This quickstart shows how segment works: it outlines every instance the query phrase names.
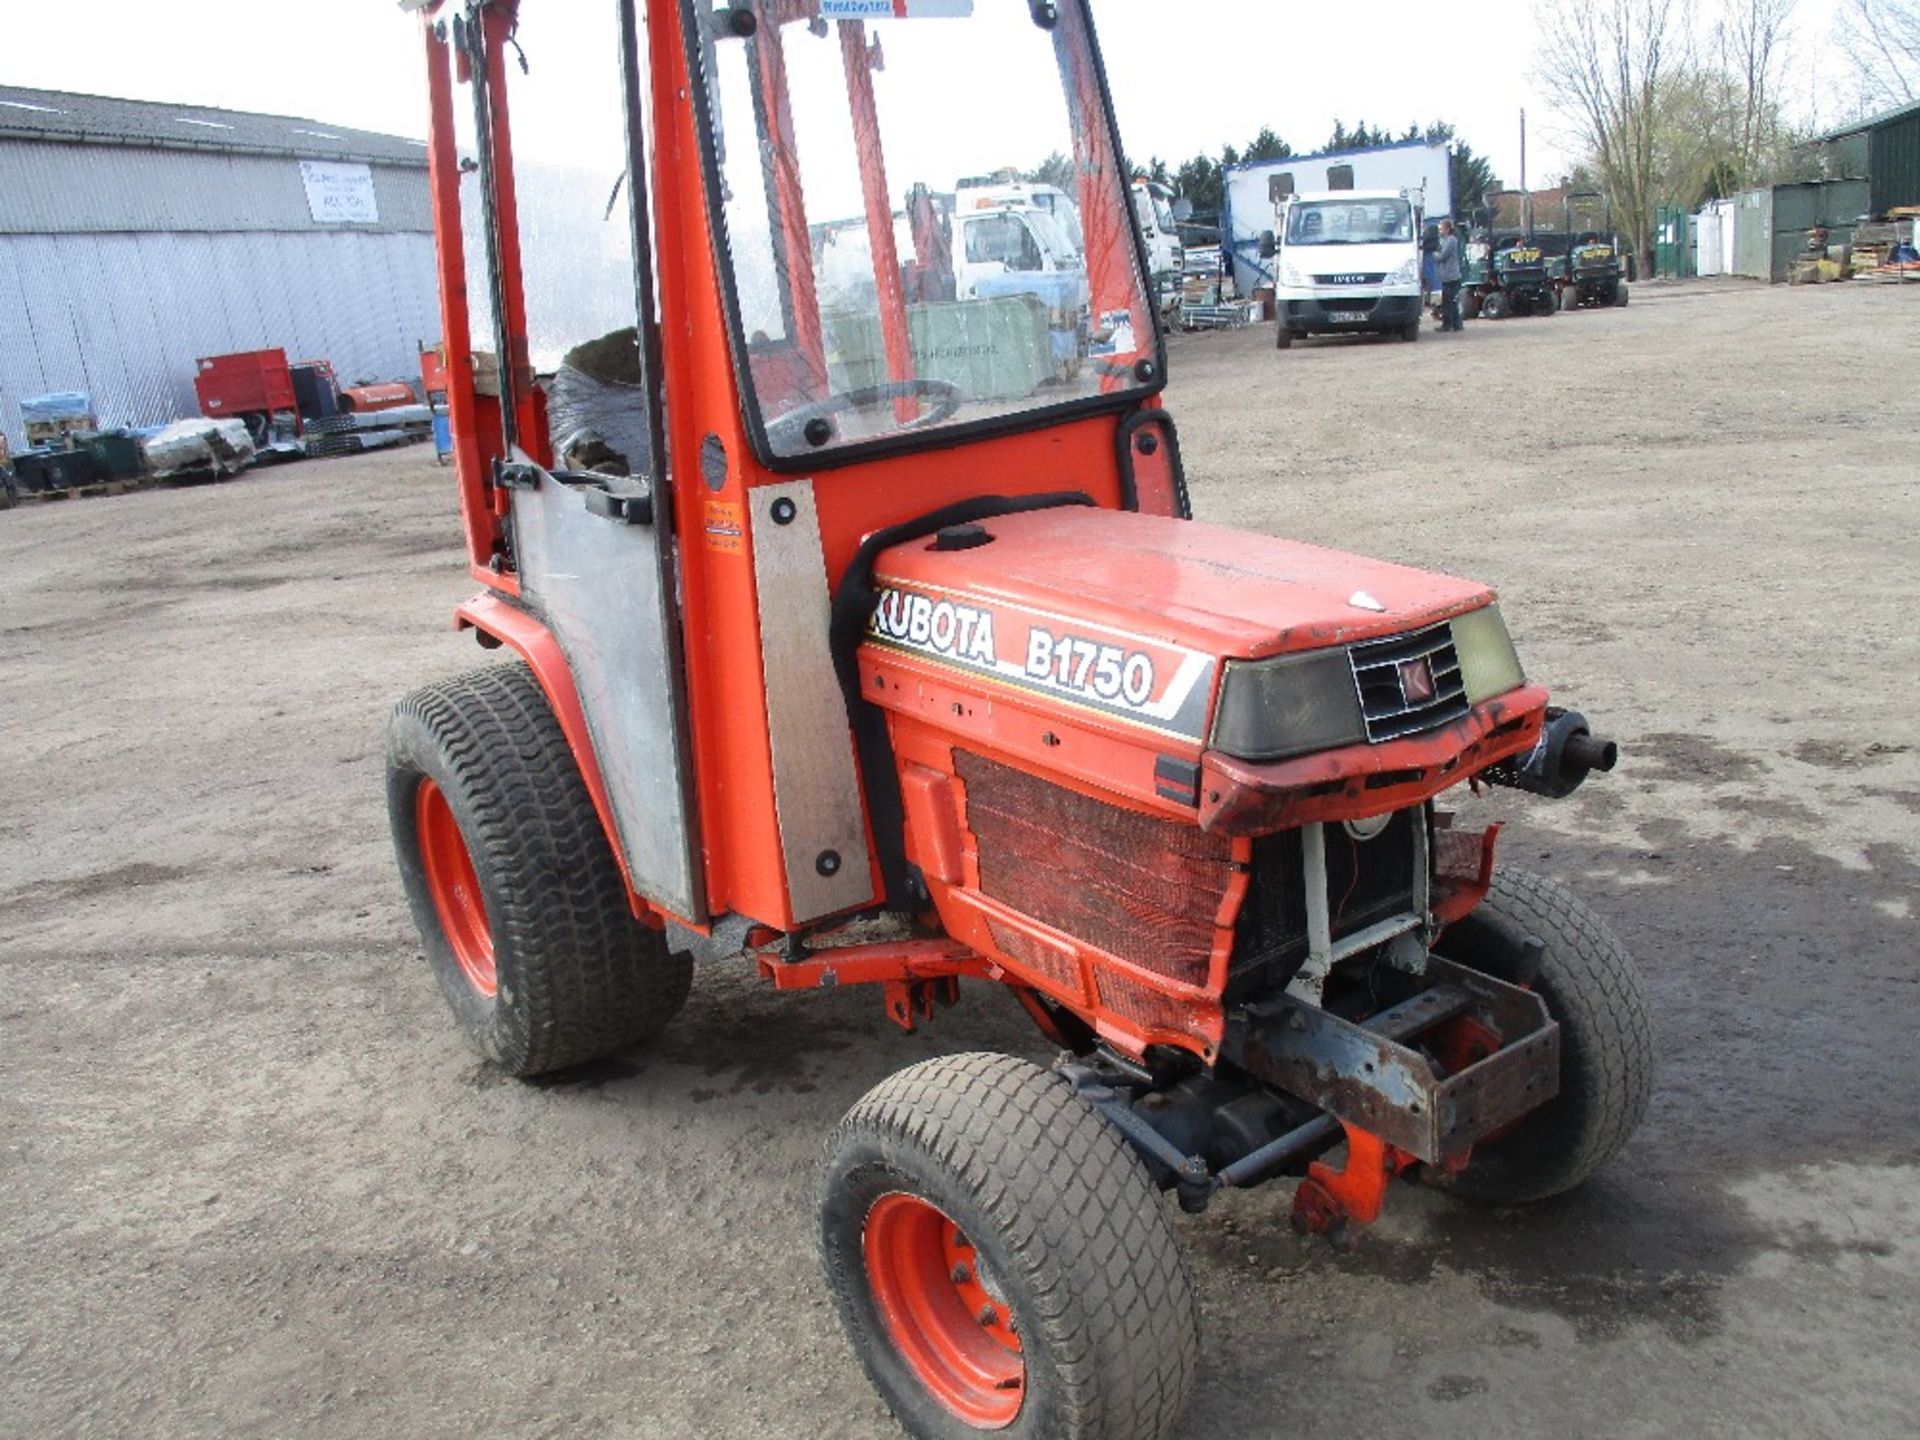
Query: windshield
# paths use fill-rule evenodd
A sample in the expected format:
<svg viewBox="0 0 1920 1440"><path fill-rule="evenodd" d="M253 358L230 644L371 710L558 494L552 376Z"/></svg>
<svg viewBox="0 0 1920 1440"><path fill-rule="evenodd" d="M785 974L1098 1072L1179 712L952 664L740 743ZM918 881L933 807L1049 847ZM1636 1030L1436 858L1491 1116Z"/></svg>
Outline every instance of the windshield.
<svg viewBox="0 0 1920 1440"><path fill-rule="evenodd" d="M1139 222L1144 231L1159 231L1170 235L1175 231L1176 223L1169 202L1156 190L1151 187L1142 185L1134 188L1134 203Z"/></svg>
<svg viewBox="0 0 1920 1440"><path fill-rule="evenodd" d="M880 8L860 0L697 0L699 62L705 71L731 295L752 400L773 457L794 457L1118 395L1140 388L1134 367L1158 352L1081 0L1055 5L1049 29L1019 0L900 0ZM1033 185L1065 166L1075 178L1077 209L1042 190L999 205L963 178L1005 173L1008 157L1023 159L1009 178ZM983 104L983 78L991 77L992 104Z"/></svg>
<svg viewBox="0 0 1920 1440"><path fill-rule="evenodd" d="M1284 243L1291 245L1321 245L1379 243L1411 240L1413 233L1412 208L1405 198L1298 202L1289 208Z"/></svg>

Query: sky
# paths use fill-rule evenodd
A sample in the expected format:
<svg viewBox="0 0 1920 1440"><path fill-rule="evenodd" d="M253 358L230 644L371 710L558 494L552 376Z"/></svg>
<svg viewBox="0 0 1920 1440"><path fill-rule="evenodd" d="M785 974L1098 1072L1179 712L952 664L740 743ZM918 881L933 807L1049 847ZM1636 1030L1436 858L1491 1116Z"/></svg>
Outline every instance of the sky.
<svg viewBox="0 0 1920 1440"><path fill-rule="evenodd" d="M1536 40L1525 7L1499 12L1497 23L1474 23L1477 12L1409 0L1375 0L1363 8L1318 0L1092 0L1125 147L1136 164L1158 155L1172 164L1225 143L1241 145L1268 124L1301 153L1321 148L1336 119L1404 129L1409 123L1448 119L1509 187L1520 185L1520 111L1528 112L1528 181L1533 189L1555 184L1576 150L1531 76ZM189 5L159 5L150 0L91 0L84 8L87 29L113 37L112 45L76 46L74 13L59 5L11 5L0 53L0 83L285 114L416 138L426 129L423 75L415 21L392 0L338 0L321 11L295 0L193 0ZM544 4L578 6L583 0L524 0L529 44ZM980 104L992 105L992 80L980 87Z"/></svg>

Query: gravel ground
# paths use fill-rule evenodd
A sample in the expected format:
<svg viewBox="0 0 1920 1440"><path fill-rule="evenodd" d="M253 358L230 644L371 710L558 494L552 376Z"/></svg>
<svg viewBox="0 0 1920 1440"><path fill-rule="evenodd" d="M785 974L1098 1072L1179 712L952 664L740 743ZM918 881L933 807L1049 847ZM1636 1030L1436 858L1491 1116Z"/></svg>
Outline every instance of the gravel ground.
<svg viewBox="0 0 1920 1440"><path fill-rule="evenodd" d="M942 1049L1038 1050L1017 1006L985 988L917 1036L895 1031L869 993L778 998L735 967L706 968L670 1036L649 1050L541 1085L505 1082L464 1049L421 961L389 857L380 776L384 712L400 692L477 658L446 626L462 581L449 477L418 449L262 472L221 486L22 508L0 524L0 1432L23 1435L892 1436L840 1335L817 1278L813 1189L820 1137L883 1074ZM1505 794L1472 806L1510 818L1506 854L1574 882L1640 955L1655 1003L1661 1068L1652 1114L1624 1156L1580 1193L1528 1212L1477 1213L1408 1186L1351 1255L1290 1233L1284 1187L1233 1196L1182 1228L1197 1270L1206 1360L1184 1434L1910 1434L1920 1397L1911 1340L1920 1324L1920 1129L1914 1122L1920 667L1913 627L1919 289L1692 287L1638 286L1629 310L1480 324L1418 343L1320 342L1276 354L1268 330L1176 338L1172 393L1200 515L1491 580L1531 669L1623 742L1622 768L1558 806Z"/></svg>

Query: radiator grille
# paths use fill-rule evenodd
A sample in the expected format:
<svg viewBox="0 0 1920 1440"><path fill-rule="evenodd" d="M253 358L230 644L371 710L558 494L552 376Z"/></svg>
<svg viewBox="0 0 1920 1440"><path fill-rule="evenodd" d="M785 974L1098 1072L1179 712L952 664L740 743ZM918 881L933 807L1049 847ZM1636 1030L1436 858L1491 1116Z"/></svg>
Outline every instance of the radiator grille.
<svg viewBox="0 0 1920 1440"><path fill-rule="evenodd" d="M1355 645L1348 651L1370 742L1377 743L1429 730L1464 716L1469 709L1449 623L1442 623L1415 633Z"/></svg>

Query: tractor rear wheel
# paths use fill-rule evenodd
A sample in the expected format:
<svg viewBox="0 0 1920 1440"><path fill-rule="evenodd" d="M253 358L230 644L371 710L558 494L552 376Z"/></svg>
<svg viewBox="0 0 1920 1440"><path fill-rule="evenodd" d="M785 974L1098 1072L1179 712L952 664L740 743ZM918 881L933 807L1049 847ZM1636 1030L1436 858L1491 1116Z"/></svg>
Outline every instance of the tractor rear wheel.
<svg viewBox="0 0 1920 1440"><path fill-rule="evenodd" d="M1399 333L1402 340L1408 342L1415 342L1419 339L1421 328L1420 323L1417 319L1402 327Z"/></svg>
<svg viewBox="0 0 1920 1440"><path fill-rule="evenodd" d="M465 1032L486 1057L516 1077L540 1074L616 1054L665 1026L684 1004L691 978L690 958L668 952L662 937L633 917L619 866L563 732L533 674L523 664L491 665L416 691L398 704L389 723L387 786L390 823L404 888L431 967Z"/></svg>
<svg viewBox="0 0 1920 1440"><path fill-rule="evenodd" d="M1495 1204L1521 1204L1541 1200L1576 1187L1616 1154L1644 1116L1652 1090L1653 1034L1641 983L1630 955L1601 919L1558 882L1522 870L1497 869L1488 898L1468 916L1446 929L1435 948L1445 957L1498 978L1514 979L1530 936L1545 942L1545 956L1531 984L1560 1026L1561 1080L1559 1095L1509 1129L1477 1147L1464 1171L1447 1183L1464 1198Z"/></svg>
<svg viewBox="0 0 1920 1440"><path fill-rule="evenodd" d="M922 1440L956 1440L988 1430L1033 1440L1158 1440L1176 1425L1191 1389L1198 1361L1197 1315L1191 1281L1164 1205L1140 1161L1111 1125L1058 1077L1023 1060L995 1053L929 1059L890 1076L856 1103L828 1141L821 1244L827 1279L849 1338L875 1388L908 1431Z"/></svg>

